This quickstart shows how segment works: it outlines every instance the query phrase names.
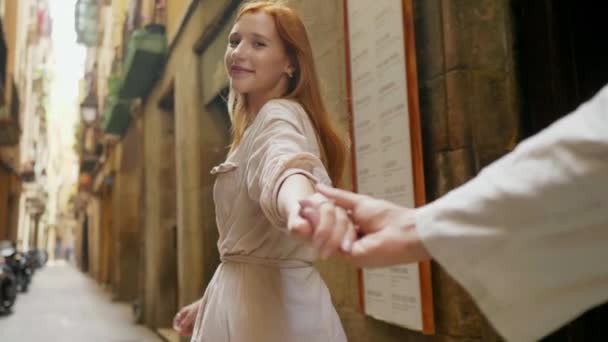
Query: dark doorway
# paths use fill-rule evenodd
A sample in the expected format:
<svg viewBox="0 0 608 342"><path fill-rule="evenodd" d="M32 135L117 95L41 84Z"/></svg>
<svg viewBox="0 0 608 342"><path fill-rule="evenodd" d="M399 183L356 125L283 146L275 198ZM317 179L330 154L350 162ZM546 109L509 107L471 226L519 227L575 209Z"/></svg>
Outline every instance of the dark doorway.
<svg viewBox="0 0 608 342"><path fill-rule="evenodd" d="M608 3L596 1L537 0L512 0L514 19L516 59L520 84L522 136L524 138L536 133L575 109L582 103L588 100L608 82L608 45L605 41L608 30L606 15L608 7ZM608 331L605 326L608 319L608 303L592 309L543 340L547 342L576 341L605 341L608 336Z"/></svg>
<svg viewBox="0 0 608 342"><path fill-rule="evenodd" d="M82 252L81 259L82 264L81 266L83 272L87 273L89 269L89 240L88 236L89 230L89 223L88 214L85 214L82 226L82 244L81 248Z"/></svg>
<svg viewBox="0 0 608 342"><path fill-rule="evenodd" d="M544 128L557 119L572 111L583 102L589 99L608 82L608 44L604 43L607 31L606 18L608 3L595 1L537 0L539 1L519 0L512 0L514 16L515 40L515 48L522 100L522 131L526 137L535 133Z"/></svg>

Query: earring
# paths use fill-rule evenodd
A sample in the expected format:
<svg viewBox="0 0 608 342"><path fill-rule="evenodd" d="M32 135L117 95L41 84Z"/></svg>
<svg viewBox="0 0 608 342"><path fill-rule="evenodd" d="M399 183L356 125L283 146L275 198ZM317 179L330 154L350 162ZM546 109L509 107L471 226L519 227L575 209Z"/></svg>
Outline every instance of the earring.
<svg viewBox="0 0 608 342"><path fill-rule="evenodd" d="M287 74L288 78L293 78L294 74L293 76L293 70L292 72L291 70L287 72Z"/></svg>

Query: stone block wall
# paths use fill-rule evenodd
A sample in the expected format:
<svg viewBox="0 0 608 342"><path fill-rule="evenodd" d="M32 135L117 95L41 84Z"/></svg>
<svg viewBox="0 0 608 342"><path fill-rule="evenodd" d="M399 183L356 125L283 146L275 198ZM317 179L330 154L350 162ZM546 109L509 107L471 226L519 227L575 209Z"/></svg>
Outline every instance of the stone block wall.
<svg viewBox="0 0 608 342"><path fill-rule="evenodd" d="M174 113L170 111L165 111L158 107L158 100L164 95L160 87L154 90L144 108L145 115L143 116L144 146L143 153L145 166L144 173L145 186L144 213L145 226L144 243L144 252L145 256L144 269L143 319L145 324L153 328L160 327L170 327L173 316L178 308L177 299L177 254L176 245L177 231L176 204L177 196L176 192L175 141L174 127L175 123Z"/></svg>
<svg viewBox="0 0 608 342"><path fill-rule="evenodd" d="M113 259L110 267L113 273L112 289L113 294L117 300L132 301L138 297L140 281L139 274L141 258L141 233L139 203L142 192L141 182L141 174L143 163L141 155L141 143L142 139L141 124L137 119L130 126L123 139L116 147L118 152L119 166L116 171L115 181L113 189L112 211L113 215L112 223L113 237Z"/></svg>
<svg viewBox="0 0 608 342"><path fill-rule="evenodd" d="M188 23L174 42L175 48L169 61L168 68L175 79L175 109L177 216L177 233L179 306L185 305L201 297L219 262L217 247L218 234L215 222L215 214L212 194L213 178L209 173L212 167L220 163L225 158L228 142L228 128L209 111L203 98L205 77L213 77L212 70L202 70L202 56L193 51L193 46L210 23L222 11L225 1L202 1L193 10Z"/></svg>
<svg viewBox="0 0 608 342"><path fill-rule="evenodd" d="M513 148L518 139L519 131L519 114L512 42L511 13L508 0L455 1L445 0L414 0L414 6L421 119L423 134L427 198L430 202L470 179L484 167ZM499 338L480 313L468 295L438 264L432 264L437 334L459 339L495 340Z"/></svg>

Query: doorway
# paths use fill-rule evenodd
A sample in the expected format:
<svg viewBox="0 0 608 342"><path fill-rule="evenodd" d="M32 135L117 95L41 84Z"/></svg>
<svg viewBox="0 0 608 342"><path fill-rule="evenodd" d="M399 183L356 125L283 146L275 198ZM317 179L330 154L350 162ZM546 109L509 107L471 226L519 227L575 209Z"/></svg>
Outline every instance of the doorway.
<svg viewBox="0 0 608 342"><path fill-rule="evenodd" d="M522 100L522 130L524 137L530 136L546 127L553 122L577 108L580 104L588 100L608 82L608 44L603 43L608 32L605 15L608 3L592 1L542 0L537 1L513 0L516 63L520 82L520 93Z"/></svg>

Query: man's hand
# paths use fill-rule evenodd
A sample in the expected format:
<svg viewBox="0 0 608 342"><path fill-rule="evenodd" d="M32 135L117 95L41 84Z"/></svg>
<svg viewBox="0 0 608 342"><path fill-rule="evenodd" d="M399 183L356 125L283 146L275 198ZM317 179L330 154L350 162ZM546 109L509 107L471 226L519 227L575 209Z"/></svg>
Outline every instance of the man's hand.
<svg viewBox="0 0 608 342"><path fill-rule="evenodd" d="M375 199L371 197L328 187L320 184L316 186L318 191L350 214L350 218L362 236L359 240L354 242L347 256L354 264L364 267L376 267L415 262L429 259L430 255L420 240L415 228L414 209L404 208L383 200ZM315 221L322 208L311 201L305 200L299 202L302 206L301 215L311 223L313 230L318 228L319 224Z"/></svg>

